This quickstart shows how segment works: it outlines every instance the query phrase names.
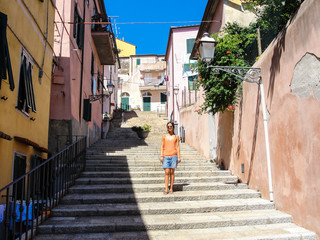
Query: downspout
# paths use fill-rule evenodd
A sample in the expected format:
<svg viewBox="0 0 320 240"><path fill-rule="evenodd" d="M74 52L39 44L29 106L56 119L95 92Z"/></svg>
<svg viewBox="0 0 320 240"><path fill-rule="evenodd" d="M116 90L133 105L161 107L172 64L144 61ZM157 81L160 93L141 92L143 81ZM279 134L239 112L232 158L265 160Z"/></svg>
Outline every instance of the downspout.
<svg viewBox="0 0 320 240"><path fill-rule="evenodd" d="M41 67L39 73L39 80L41 84L41 80L43 76L44 71L43 73L43 71L45 60L46 51L47 47L48 37L48 24L49 18L48 20L49 16L48 17L49 13L49 0L47 0L47 12L46 27L46 31L45 44L44 48L43 59Z"/></svg>
<svg viewBox="0 0 320 240"><path fill-rule="evenodd" d="M104 84L102 79L101 93L102 97L101 110L101 139L103 139L103 106L104 100L103 102L104 96L103 94ZM104 66L103 64L102 73L102 78L104 78ZM99 79L98 81L100 81Z"/></svg>
<svg viewBox="0 0 320 240"><path fill-rule="evenodd" d="M173 98L172 102L174 103L172 103L173 109L173 122L175 122L175 111L174 96L174 47L173 34L172 37L172 94Z"/></svg>
<svg viewBox="0 0 320 240"><path fill-rule="evenodd" d="M85 38L85 26L87 25L84 25L83 28L83 42L81 58L81 68L80 85L80 89L79 112L79 120L81 126L81 117L82 101L82 93L83 77L83 66L84 54ZM87 0L84 0L83 3L83 18L85 22L85 15L86 3L85 1Z"/></svg>

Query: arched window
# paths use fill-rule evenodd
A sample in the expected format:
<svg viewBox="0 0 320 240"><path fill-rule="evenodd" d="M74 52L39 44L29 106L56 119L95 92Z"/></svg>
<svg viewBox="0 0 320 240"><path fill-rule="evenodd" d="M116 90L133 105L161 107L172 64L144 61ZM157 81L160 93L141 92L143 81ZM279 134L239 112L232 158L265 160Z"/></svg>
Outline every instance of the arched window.
<svg viewBox="0 0 320 240"><path fill-rule="evenodd" d="M145 97L151 96L153 95L149 92L145 92L145 94L144 92L142 96Z"/></svg>
<svg viewBox="0 0 320 240"><path fill-rule="evenodd" d="M130 96L129 93L125 92L124 93L123 92L121 96L124 97L129 97Z"/></svg>

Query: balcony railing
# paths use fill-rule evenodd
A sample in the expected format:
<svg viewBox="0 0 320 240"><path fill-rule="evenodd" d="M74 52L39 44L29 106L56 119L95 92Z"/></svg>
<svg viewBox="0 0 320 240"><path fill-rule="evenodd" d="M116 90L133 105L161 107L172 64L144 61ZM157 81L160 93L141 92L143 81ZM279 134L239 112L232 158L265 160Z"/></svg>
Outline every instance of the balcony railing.
<svg viewBox="0 0 320 240"><path fill-rule="evenodd" d="M98 24L93 24L92 27L91 34L98 53L99 58L102 65L113 65L116 61L117 50L115 37L112 29L111 22L110 18L107 15L103 14L97 14L92 17L92 21L97 23Z"/></svg>
<svg viewBox="0 0 320 240"><path fill-rule="evenodd" d="M58 205L63 196L65 196L70 186L74 184L75 180L85 168L86 136L82 138L73 143L62 151L35 167L27 173L0 190L0 201L3 211L3 221L4 225L0 232L0 239L34 239L36 230L41 223L49 217L51 209Z"/></svg>
<svg viewBox="0 0 320 240"><path fill-rule="evenodd" d="M140 84L140 90L166 90L166 83L165 79L153 78L148 78L144 79L141 79Z"/></svg>
<svg viewBox="0 0 320 240"><path fill-rule="evenodd" d="M140 82L140 86L155 86L153 85L165 86L166 84L166 83L165 79L161 78L163 79L155 78L142 78Z"/></svg>

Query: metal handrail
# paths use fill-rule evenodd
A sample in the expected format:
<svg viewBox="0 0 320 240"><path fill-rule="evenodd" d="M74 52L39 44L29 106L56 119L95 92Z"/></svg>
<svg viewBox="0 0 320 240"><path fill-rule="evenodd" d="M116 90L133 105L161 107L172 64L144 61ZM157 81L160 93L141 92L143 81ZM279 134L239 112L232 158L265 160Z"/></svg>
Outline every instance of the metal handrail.
<svg viewBox="0 0 320 240"><path fill-rule="evenodd" d="M83 137L52 157L41 163L25 174L9 184L0 190L0 202L5 197L4 225L5 231L0 233L0 239L33 239L38 225L48 218L51 212L51 209L58 205L62 197L68 193L69 187L75 183L75 180L85 168L86 141L86 137Z"/></svg>

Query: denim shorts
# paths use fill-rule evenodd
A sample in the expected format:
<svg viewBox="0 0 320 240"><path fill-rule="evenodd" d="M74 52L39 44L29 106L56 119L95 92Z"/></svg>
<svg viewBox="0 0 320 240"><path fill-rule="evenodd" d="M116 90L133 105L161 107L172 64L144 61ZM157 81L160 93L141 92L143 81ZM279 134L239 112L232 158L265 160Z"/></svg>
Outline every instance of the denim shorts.
<svg viewBox="0 0 320 240"><path fill-rule="evenodd" d="M173 156L171 157L163 157L163 167L164 169L169 168L173 168L174 170L177 166L178 164L178 158L177 156Z"/></svg>

